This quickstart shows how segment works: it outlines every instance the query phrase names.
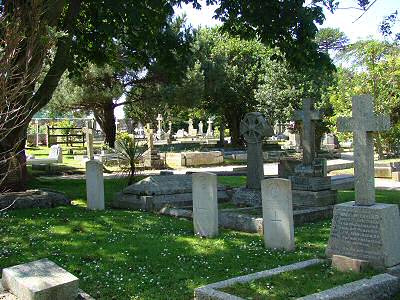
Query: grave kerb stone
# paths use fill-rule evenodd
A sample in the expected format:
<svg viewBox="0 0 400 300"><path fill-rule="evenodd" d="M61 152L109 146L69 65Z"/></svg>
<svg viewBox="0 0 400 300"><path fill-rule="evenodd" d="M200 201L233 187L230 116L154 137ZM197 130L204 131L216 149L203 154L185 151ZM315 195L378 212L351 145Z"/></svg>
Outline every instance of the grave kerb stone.
<svg viewBox="0 0 400 300"><path fill-rule="evenodd" d="M2 274L2 286L20 299L25 300L50 300L54 299L61 300L68 300L75 299L78 294L79 279L72 274L63 269L48 259L42 259L40 260L3 269Z"/></svg>

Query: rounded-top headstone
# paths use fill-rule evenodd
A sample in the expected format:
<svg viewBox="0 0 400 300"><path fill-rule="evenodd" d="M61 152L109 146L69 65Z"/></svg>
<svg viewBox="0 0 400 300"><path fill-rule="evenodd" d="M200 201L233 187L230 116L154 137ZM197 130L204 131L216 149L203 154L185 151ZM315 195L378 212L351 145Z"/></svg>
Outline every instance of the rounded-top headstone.
<svg viewBox="0 0 400 300"><path fill-rule="evenodd" d="M246 114L240 124L240 131L244 138L247 143L258 143L262 141L265 136L273 136L273 129L261 113L257 112L251 112Z"/></svg>

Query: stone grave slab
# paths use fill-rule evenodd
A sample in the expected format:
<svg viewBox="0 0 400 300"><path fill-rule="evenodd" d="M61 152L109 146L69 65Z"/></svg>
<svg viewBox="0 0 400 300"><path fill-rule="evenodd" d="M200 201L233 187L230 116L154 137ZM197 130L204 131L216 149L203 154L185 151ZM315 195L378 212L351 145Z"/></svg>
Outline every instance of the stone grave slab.
<svg viewBox="0 0 400 300"><path fill-rule="evenodd" d="M341 204L337 204L334 208L334 215L330 237L326 253L329 256L336 255L340 255L367 261L374 266L381 266L390 267L400 263L400 225L399 210L397 205L379 203L372 206L365 206L355 205L354 201Z"/></svg>
<svg viewBox="0 0 400 300"><path fill-rule="evenodd" d="M264 240L266 248L279 249L284 249L289 251L294 250L295 246L294 241L294 227L292 201L291 182L287 179L277 179L266 179L261 182L263 209L264 231Z"/></svg>
<svg viewBox="0 0 400 300"><path fill-rule="evenodd" d="M47 259L42 259L36 261L3 269L2 274L2 282L3 288L19 298L25 300L68 300L75 299L78 294L79 279L70 273L58 266L54 263Z"/></svg>
<svg viewBox="0 0 400 300"><path fill-rule="evenodd" d="M217 175L210 173L195 173L192 175L193 197L193 215L194 233L203 237L214 237L218 235L218 212L217 189Z"/></svg>
<svg viewBox="0 0 400 300"><path fill-rule="evenodd" d="M113 202L113 206L117 208L126 208L150 211L156 210L157 211L164 207L177 207L192 206L192 175L175 175L158 175L150 176L136 183L125 188L122 192L118 194ZM228 201L229 197L225 187L221 185L217 185L217 195L219 201Z"/></svg>

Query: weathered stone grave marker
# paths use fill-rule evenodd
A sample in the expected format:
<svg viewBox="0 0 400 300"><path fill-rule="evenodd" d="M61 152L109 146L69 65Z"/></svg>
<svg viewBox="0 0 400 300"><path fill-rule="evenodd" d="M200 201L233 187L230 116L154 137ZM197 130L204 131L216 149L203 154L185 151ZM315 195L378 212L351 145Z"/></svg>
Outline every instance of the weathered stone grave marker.
<svg viewBox="0 0 400 300"><path fill-rule="evenodd" d="M262 142L265 136L273 136L273 129L260 112L252 112L246 114L240 124L240 131L247 144L247 181L246 188L238 189L233 196L233 202L236 204L243 204L255 206L260 206L262 201L261 196L261 182L264 178L264 161L262 147Z"/></svg>
<svg viewBox="0 0 400 300"><path fill-rule="evenodd" d="M210 173L193 173L192 178L193 190L192 194L193 198L193 214L194 234L205 237L214 237L218 235L218 212L217 189L217 175Z"/></svg>
<svg viewBox="0 0 400 300"><path fill-rule="evenodd" d="M86 133L86 140L87 152L87 156L89 160L93 160L94 158L93 138L93 125L92 121L87 121L87 125L85 129Z"/></svg>
<svg viewBox="0 0 400 300"><path fill-rule="evenodd" d="M200 121L198 125L198 135L203 136L204 134L203 130L203 126L204 126L202 121Z"/></svg>
<svg viewBox="0 0 400 300"><path fill-rule="evenodd" d="M331 190L331 178L327 176L327 170L326 159L317 159L315 149L315 121L320 120L321 118L321 112L313 109L313 101L310 99L303 99L303 110L295 112L295 121L302 121L302 138L303 156L302 163L295 168L295 175L291 177L293 192L293 203L295 208L308 207L320 207L334 204L336 201L337 195L336 191Z"/></svg>
<svg viewBox="0 0 400 300"><path fill-rule="evenodd" d="M163 118L161 114L158 114L157 119L156 119L158 122L157 132L156 135L159 140L163 139L164 137L164 132L162 128L162 126Z"/></svg>
<svg viewBox="0 0 400 300"><path fill-rule="evenodd" d="M94 160L90 160L86 162L86 178L87 200L87 208L95 210L104 210L105 205L104 204L104 188L103 169L103 165L100 161Z"/></svg>
<svg viewBox="0 0 400 300"><path fill-rule="evenodd" d="M3 269L2 274L2 285L4 289L23 300L51 300L55 299L60 300L67 300L76 299L78 295L79 279L72 274L63 269L47 259L42 259L40 260Z"/></svg>
<svg viewBox="0 0 400 300"><path fill-rule="evenodd" d="M57 144L58 145L52 145L50 148L49 156L47 157L51 160L54 160L59 163L62 163L63 161L62 147L61 146Z"/></svg>
<svg viewBox="0 0 400 300"><path fill-rule="evenodd" d="M279 249L284 249L289 251L294 250L295 246L294 237L294 227L292 201L291 182L287 179L282 179L277 178L273 179L266 179L261 182L263 215L264 231L264 240L266 248Z"/></svg>
<svg viewBox="0 0 400 300"><path fill-rule="evenodd" d="M374 153L373 132L388 130L390 126L390 120L388 116L382 115L375 116L373 98L368 95L352 97L352 118L340 118L337 124L339 131L353 131L355 171L355 201L336 205L334 211L331 233L326 253L328 256L339 255L367 261L374 266L389 267L400 263L400 224L399 209L397 205L377 203L375 201L374 172Z"/></svg>
<svg viewBox="0 0 400 300"><path fill-rule="evenodd" d="M214 123L211 117L209 117L207 122L208 126L206 134L207 137L212 137L214 136L213 127L213 123Z"/></svg>
<svg viewBox="0 0 400 300"><path fill-rule="evenodd" d="M261 113L257 112L253 112L245 115L244 119L240 122L240 131L244 138L247 144L247 187L251 189L260 189L261 185L261 181L264 177L264 168L262 146L262 142L265 136L269 136L273 135L273 131L271 127L267 122Z"/></svg>

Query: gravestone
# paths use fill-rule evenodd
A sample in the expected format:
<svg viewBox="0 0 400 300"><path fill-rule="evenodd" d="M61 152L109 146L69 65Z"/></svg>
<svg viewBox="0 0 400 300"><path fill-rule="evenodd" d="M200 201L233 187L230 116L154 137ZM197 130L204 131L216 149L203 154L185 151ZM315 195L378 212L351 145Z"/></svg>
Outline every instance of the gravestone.
<svg viewBox="0 0 400 300"><path fill-rule="evenodd" d="M2 284L3 288L22 300L70 300L78 298L79 279L72 274L63 269L47 259L42 259L36 261L7 268L4 268L2 272Z"/></svg>
<svg viewBox="0 0 400 300"><path fill-rule="evenodd" d="M87 205L88 209L99 210L104 210L105 205L104 204L104 187L103 170L103 166L102 162L95 160L90 160L86 162L86 179L87 201Z"/></svg>
<svg viewBox="0 0 400 300"><path fill-rule="evenodd" d="M194 233L203 237L214 237L218 235L218 212L217 189L217 175L210 173L194 173L192 176L192 182L193 190L192 188L193 204L193 215Z"/></svg>
<svg viewBox="0 0 400 300"><path fill-rule="evenodd" d="M294 175L290 177L292 182L293 196L293 204L295 208L314 207L319 207L332 205L336 202L337 196L337 191L331 189L331 178L327 174L327 164L326 159L316 158L315 145L315 121L321 120L321 113L313 108L313 101L310 99L303 99L303 110L295 112L295 120L302 122L302 142L303 154L302 163L296 166Z"/></svg>
<svg viewBox="0 0 400 300"><path fill-rule="evenodd" d="M117 208L132 209L151 211L157 211L165 207L181 207L190 206L193 204L192 193L192 175L175 175L150 176L123 189L123 191L117 195L112 205ZM219 184L217 187L218 201L227 201L229 198L225 187Z"/></svg>
<svg viewBox="0 0 400 300"><path fill-rule="evenodd" d="M157 119L156 119L158 123L157 131L156 135L158 140L160 140L164 138L164 133L162 127L163 118L161 114L158 114Z"/></svg>
<svg viewBox="0 0 400 300"><path fill-rule="evenodd" d="M89 160L93 160L94 158L93 138L93 126L91 121L88 121L87 123L87 127L85 128L86 134L86 142L87 152L87 156Z"/></svg>
<svg viewBox="0 0 400 300"><path fill-rule="evenodd" d="M400 263L400 224L399 209L397 205L379 203L375 203L374 170L374 148L373 133L390 129L390 120L388 116L384 115L375 116L373 98L368 95L352 97L352 118L339 118L337 126L339 131L353 131L355 175L355 201L336 205L335 204L331 233L326 252L327 256L338 255L368 261L371 265L379 267L390 267Z"/></svg>
<svg viewBox="0 0 400 300"><path fill-rule="evenodd" d="M160 157L158 150L154 147L154 131L149 123L147 123L145 132L147 141L148 149L143 153L142 158L143 156L144 167L154 169L159 169L163 167L164 167L164 162Z"/></svg>
<svg viewBox="0 0 400 300"><path fill-rule="evenodd" d="M208 118L208 121L207 122L208 126L206 134L207 137L213 137L214 135L213 128L212 124L213 126L213 122L212 118Z"/></svg>
<svg viewBox="0 0 400 300"><path fill-rule="evenodd" d="M203 126L204 126L202 121L200 121L198 127L198 135L203 136L204 134L203 130Z"/></svg>
<svg viewBox="0 0 400 300"><path fill-rule="evenodd" d="M63 162L62 147L59 145L52 145L50 148L49 156L47 157L51 160L54 160L59 163L61 163Z"/></svg>
<svg viewBox="0 0 400 300"><path fill-rule="evenodd" d="M188 122L189 126L188 124L188 135L192 137L195 137L197 134L197 129L194 129L193 124L193 120L190 118Z"/></svg>
<svg viewBox="0 0 400 300"><path fill-rule="evenodd" d="M246 114L240 124L240 131L244 138L247 144L247 181L246 188L241 188L234 192L232 201L238 205L246 204L245 205L257 206L261 205L261 182L264 178L264 168L262 144L264 137L273 135L273 128L268 123L261 113L257 112L252 112L247 114Z"/></svg>
<svg viewBox="0 0 400 300"><path fill-rule="evenodd" d="M252 112L245 115L244 119L240 122L240 131L244 138L247 144L247 188L260 190L261 185L261 181L264 177L262 142L265 136L273 136L273 131L271 127L267 122L261 113L256 112Z"/></svg>
<svg viewBox="0 0 400 300"><path fill-rule="evenodd" d="M264 222L264 240L266 248L279 249L284 249L291 252L295 248L294 235L294 227L292 201L291 182L287 179L282 179L276 178L274 179L266 179L261 182L262 190L263 224Z"/></svg>

